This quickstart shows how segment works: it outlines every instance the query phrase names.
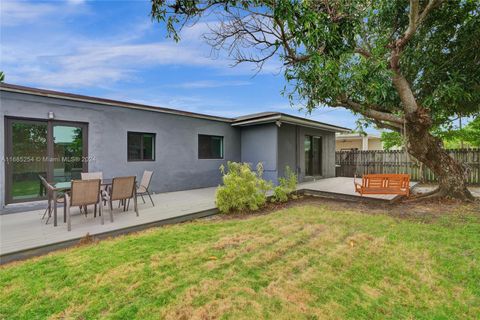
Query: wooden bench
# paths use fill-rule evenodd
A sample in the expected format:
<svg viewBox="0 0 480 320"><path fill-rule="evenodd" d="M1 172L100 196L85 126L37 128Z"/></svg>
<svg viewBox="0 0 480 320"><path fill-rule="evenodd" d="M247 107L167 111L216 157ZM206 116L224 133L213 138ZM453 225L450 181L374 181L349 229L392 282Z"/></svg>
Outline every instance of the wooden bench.
<svg viewBox="0 0 480 320"><path fill-rule="evenodd" d="M410 190L410 176L407 174L367 174L362 177L362 183L357 183L355 175L354 181L355 191L359 193L363 196L365 194L391 194L404 195L409 196Z"/></svg>

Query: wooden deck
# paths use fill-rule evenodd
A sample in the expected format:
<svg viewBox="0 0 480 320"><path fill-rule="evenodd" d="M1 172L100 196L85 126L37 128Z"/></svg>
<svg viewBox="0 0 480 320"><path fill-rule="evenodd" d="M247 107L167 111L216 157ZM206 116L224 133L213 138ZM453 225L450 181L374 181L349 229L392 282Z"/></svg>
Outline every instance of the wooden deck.
<svg viewBox="0 0 480 320"><path fill-rule="evenodd" d="M88 234L98 237L105 237L142 229L151 226L184 221L214 214L218 212L214 203L215 188L204 188L191 190L156 194L151 196L156 204L154 208L147 197L145 205L139 197L139 217L137 217L131 207L126 213L119 208L114 208L114 223L110 222L107 213L105 217L105 224L101 226L101 221L99 217L94 218L91 208L87 217L81 214L77 208L73 209L72 224L72 229L69 233L63 219L63 207L59 207L58 213L59 223L58 227L53 227L53 218L47 224L40 220L45 210L38 210L0 215L0 264L19 258L36 255L56 249L73 245Z"/></svg>
<svg viewBox="0 0 480 320"><path fill-rule="evenodd" d="M157 194L152 196L155 203L155 207L146 199L145 205L139 198L139 217L137 217L131 208L127 213L118 208L114 209L114 223L110 222L106 215L105 224L101 225L100 217L94 218L91 209L87 217L81 214L78 209L73 209L72 226L72 231L68 232L67 227L63 220L63 208L59 207L58 213L59 223L58 227L53 227L52 218L48 224L41 220L44 210L45 203L33 205L18 205L7 207L5 212L16 212L0 215L0 263L11 261L41 254L61 248L67 247L75 244L87 234L100 238L112 236L170 223L175 223L203 217L218 213L214 201L215 187ZM383 201L392 201L396 196L388 195L372 195L361 197L354 192L353 178L330 178L299 184L298 191L308 194L352 201L358 200ZM39 205L43 208L38 210ZM22 212L21 208L26 208Z"/></svg>
<svg viewBox="0 0 480 320"><path fill-rule="evenodd" d="M366 201L387 202L391 202L401 197L394 195L368 195L360 196L360 194L355 192L354 185L354 178L346 177L336 177L334 178L329 178L316 180L316 181L300 183L298 186L298 190L304 190L304 193L312 195L321 196L350 201L357 201L362 200ZM410 188L412 188L418 183L410 181ZM361 178L356 180L361 184Z"/></svg>

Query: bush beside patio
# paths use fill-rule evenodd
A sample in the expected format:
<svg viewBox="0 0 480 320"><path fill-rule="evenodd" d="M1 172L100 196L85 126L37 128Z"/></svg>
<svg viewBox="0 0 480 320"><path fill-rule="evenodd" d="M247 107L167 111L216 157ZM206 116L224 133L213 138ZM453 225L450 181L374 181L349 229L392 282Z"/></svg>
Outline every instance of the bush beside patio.
<svg viewBox="0 0 480 320"><path fill-rule="evenodd" d="M171 318L309 318L393 319L404 318L476 318L480 312L480 250L480 216L474 207L438 206L435 213L401 219L397 217L408 215L408 209L400 208L396 217L384 214L382 208L372 215L316 201L274 212L239 219L224 217L159 228L79 247L31 260L3 266L0 271L0 318L11 319L68 318Z"/></svg>
<svg viewBox="0 0 480 320"><path fill-rule="evenodd" d="M252 212L263 208L266 204L268 199L267 194L272 191L274 192L270 198L270 202L285 202L296 197L296 193L298 180L297 175L286 165L285 172L285 176L278 179L278 185L274 186L272 182L263 179L263 163L258 163L254 172L249 163L242 163L229 161L226 166L220 165L220 171L222 175L222 185L218 186L215 196L216 199L215 204L222 213L242 212L243 213Z"/></svg>

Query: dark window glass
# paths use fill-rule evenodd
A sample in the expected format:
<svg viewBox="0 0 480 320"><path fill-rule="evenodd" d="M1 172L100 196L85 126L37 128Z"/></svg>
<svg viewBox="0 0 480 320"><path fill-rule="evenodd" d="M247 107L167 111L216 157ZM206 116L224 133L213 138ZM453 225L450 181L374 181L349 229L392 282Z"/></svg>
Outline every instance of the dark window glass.
<svg viewBox="0 0 480 320"><path fill-rule="evenodd" d="M143 155L144 159L153 160L154 146L154 139L153 135L149 134L147 135L143 135Z"/></svg>
<svg viewBox="0 0 480 320"><path fill-rule="evenodd" d="M223 159L224 155L223 144L223 136L198 135L198 159Z"/></svg>
<svg viewBox="0 0 480 320"><path fill-rule="evenodd" d="M151 161L155 160L155 134L149 133L128 132L128 161Z"/></svg>
<svg viewBox="0 0 480 320"><path fill-rule="evenodd" d="M306 135L304 140L305 160L305 176L322 176L322 171L321 169L322 165L321 158L322 160L321 141L321 137L312 136Z"/></svg>

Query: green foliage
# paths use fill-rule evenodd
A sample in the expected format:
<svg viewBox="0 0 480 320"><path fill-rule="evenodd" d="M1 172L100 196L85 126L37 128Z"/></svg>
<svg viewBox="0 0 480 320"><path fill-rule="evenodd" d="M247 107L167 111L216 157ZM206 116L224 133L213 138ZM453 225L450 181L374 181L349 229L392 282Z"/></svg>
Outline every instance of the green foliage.
<svg viewBox="0 0 480 320"><path fill-rule="evenodd" d="M266 193L272 188L272 184L263 179L263 165L260 163L257 164L256 172L252 171L250 164L246 163L229 162L227 164L227 170L223 165L219 168L223 176L223 185L219 186L216 191L216 204L219 210L224 213L228 213L234 211L242 211L246 210L255 211L262 207L267 202Z"/></svg>
<svg viewBox="0 0 480 320"><path fill-rule="evenodd" d="M5 73L2 71L0 71L0 82L4 82L5 80Z"/></svg>
<svg viewBox="0 0 480 320"><path fill-rule="evenodd" d="M463 142L463 147L480 147L480 117L477 116L465 126L463 128L455 127L440 128L435 130L435 134L440 137L444 141L445 147L450 148L461 148Z"/></svg>
<svg viewBox="0 0 480 320"><path fill-rule="evenodd" d="M392 48L404 35L409 26L410 1L383 0L368 2L361 0L315 1L282 0L274 1L246 0L241 1L229 0L180 1L152 0L152 18L165 22L168 32L175 40L179 40L179 30L190 22L195 23L203 16L213 12L225 17L226 28L219 27L212 34L222 35L213 41L214 47L226 50L238 62L264 61L276 55L285 63L285 78L289 82L286 93L294 104L305 103L308 112L320 105L337 106L339 100L347 98L358 103L362 108L346 107L363 117L365 124L376 125L375 121L365 115L365 109L372 109L396 116L404 116L404 111L397 89L393 86ZM427 110L433 121L433 126L445 124L452 117L459 113L465 116L474 116L480 113L480 70L478 66L480 42L480 1L472 0L437 1L421 22L420 26L402 49L399 62L401 74L405 77L415 95L416 102ZM420 15L431 1L418 1ZM239 12L238 16L250 22L240 25L241 19L233 19L233 12Z"/></svg>
<svg viewBox="0 0 480 320"><path fill-rule="evenodd" d="M385 131L381 133L381 140L383 144L384 149L389 150L395 147L401 147L404 145L404 141L400 133L391 131Z"/></svg>
<svg viewBox="0 0 480 320"><path fill-rule="evenodd" d="M476 116L475 119L466 126L463 131L463 139L467 142L473 146L478 147L480 147L480 116Z"/></svg>
<svg viewBox="0 0 480 320"><path fill-rule="evenodd" d="M480 117L477 116L461 129L452 125L448 126L435 127L432 131L432 134L441 138L446 149L458 149L462 147L480 147ZM399 133L390 131L386 132L382 132L381 138L385 149L389 150L394 147L400 147L404 146L404 139Z"/></svg>
<svg viewBox="0 0 480 320"><path fill-rule="evenodd" d="M289 166L286 166L285 171L285 176L279 178L279 184L274 189L273 200L277 202L286 202L289 198L294 196L294 192L296 191L297 187L297 183L298 181L297 176Z"/></svg>

